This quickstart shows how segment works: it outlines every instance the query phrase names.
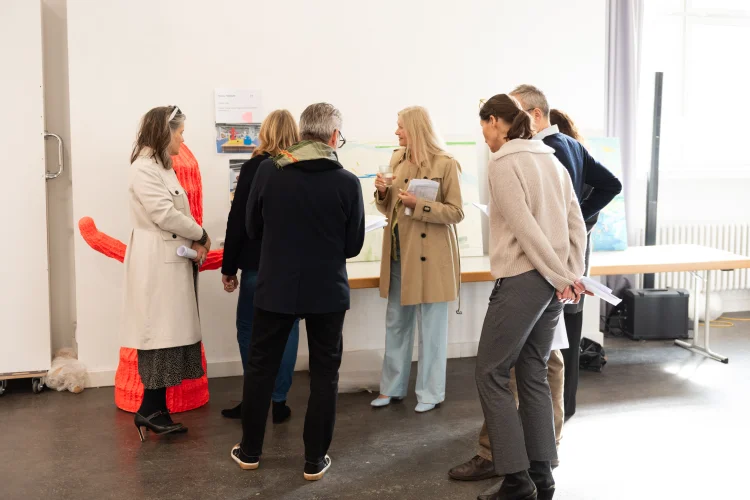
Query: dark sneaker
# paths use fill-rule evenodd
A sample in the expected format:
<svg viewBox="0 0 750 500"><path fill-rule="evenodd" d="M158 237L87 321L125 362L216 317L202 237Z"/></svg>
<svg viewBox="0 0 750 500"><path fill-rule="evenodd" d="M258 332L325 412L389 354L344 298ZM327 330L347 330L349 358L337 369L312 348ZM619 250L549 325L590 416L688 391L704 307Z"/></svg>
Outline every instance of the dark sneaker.
<svg viewBox="0 0 750 500"><path fill-rule="evenodd" d="M304 472L304 476L305 480L312 481L316 481L322 478L327 472L331 465L331 459L327 454L324 459L320 463L314 464L307 462L305 463Z"/></svg>
<svg viewBox="0 0 750 500"><path fill-rule="evenodd" d="M259 466L259 456L250 456L245 454L241 449L239 443L232 448L231 452L231 456L232 460L236 462L243 470L256 470Z"/></svg>

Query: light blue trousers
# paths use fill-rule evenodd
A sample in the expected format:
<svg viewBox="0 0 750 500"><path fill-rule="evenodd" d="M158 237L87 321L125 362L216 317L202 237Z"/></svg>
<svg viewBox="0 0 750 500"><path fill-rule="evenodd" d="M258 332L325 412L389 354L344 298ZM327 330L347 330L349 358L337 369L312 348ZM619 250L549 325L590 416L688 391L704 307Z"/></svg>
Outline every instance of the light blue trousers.
<svg viewBox="0 0 750 500"><path fill-rule="evenodd" d="M401 306L401 262L392 261L390 285L386 318L386 342L380 389L381 395L397 398L406 397L409 380L414 340L415 324L419 324L418 365L418 372L416 384L416 393L419 403L436 404L444 402L446 375L448 318L448 302L405 306Z"/></svg>

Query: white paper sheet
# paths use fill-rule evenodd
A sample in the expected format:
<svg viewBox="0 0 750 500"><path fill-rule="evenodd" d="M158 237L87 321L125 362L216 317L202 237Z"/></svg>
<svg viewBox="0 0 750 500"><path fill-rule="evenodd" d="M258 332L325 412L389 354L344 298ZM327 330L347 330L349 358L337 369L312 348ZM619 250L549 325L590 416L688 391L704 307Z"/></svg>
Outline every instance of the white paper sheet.
<svg viewBox="0 0 750 500"><path fill-rule="evenodd" d="M195 259L198 255L196 251L192 249L185 246L180 246L177 250L177 255L188 259Z"/></svg>
<svg viewBox="0 0 750 500"><path fill-rule="evenodd" d="M419 199L424 199L430 201L435 201L439 188L440 184L435 181L423 179L413 179L409 184L406 191L415 195ZM411 216L413 212L413 209L407 207L404 212L406 216Z"/></svg>
<svg viewBox="0 0 750 500"><path fill-rule="evenodd" d="M481 204L474 202L473 201L472 205L479 209L484 215L489 217L488 206L488 205Z"/></svg>
<svg viewBox="0 0 750 500"><path fill-rule="evenodd" d="M365 231L366 233L388 226L388 221L386 217L378 215L365 215Z"/></svg>
<svg viewBox="0 0 750 500"><path fill-rule="evenodd" d="M215 122L223 124L261 123L263 119L261 94L260 90L217 88L215 91Z"/></svg>
<svg viewBox="0 0 750 500"><path fill-rule="evenodd" d="M580 281L586 288L586 290L594 294L594 296L615 306L619 305L623 301L612 294L612 290L598 282L588 277L582 277Z"/></svg>
<svg viewBox="0 0 750 500"><path fill-rule="evenodd" d="M553 340L551 350L567 349L569 345L564 319L564 315L560 314L559 320L554 332Z"/></svg>

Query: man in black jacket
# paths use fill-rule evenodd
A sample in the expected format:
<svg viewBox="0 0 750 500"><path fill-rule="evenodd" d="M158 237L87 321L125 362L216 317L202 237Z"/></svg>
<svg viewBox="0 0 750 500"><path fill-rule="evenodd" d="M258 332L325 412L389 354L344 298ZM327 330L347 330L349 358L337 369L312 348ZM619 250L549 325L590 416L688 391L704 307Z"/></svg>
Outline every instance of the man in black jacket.
<svg viewBox="0 0 750 500"><path fill-rule="evenodd" d="M338 374L342 353L342 334L345 312L350 308L350 292L345 260L359 254L364 243L365 227L363 199L359 180L338 162L335 150L345 142L340 132L342 122L340 112L330 104L320 103L309 106L300 117L300 132L302 141L261 164L254 180L247 206L247 232L251 239L262 239L260 263L255 298L255 314L249 359L244 381L242 410L243 440L232 451L232 458L244 469L256 469L259 463L272 391L290 329L297 318L304 318L307 329L310 371L310 395L304 428L305 458L304 478L308 480L321 479L332 463L327 454L333 435L338 387Z"/></svg>

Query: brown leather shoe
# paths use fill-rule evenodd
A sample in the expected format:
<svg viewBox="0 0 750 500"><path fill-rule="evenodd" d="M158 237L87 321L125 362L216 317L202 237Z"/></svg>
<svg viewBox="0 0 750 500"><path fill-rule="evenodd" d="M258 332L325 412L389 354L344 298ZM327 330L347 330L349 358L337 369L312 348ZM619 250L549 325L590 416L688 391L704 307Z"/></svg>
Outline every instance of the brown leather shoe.
<svg viewBox="0 0 750 500"><path fill-rule="evenodd" d="M463 481L478 481L488 479L498 476L494 469L494 465L492 461L487 460L477 454L470 460L451 469L448 473L452 479Z"/></svg>

